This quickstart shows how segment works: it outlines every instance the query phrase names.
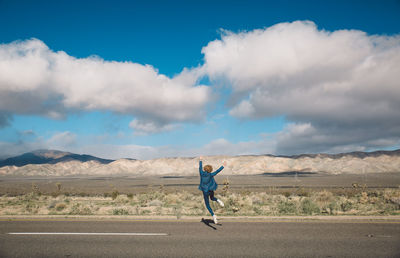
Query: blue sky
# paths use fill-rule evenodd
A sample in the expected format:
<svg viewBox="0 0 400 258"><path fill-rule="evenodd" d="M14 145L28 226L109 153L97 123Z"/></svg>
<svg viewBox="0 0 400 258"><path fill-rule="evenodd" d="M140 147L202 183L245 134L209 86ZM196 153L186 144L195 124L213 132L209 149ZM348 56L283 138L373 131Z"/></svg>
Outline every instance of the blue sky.
<svg viewBox="0 0 400 258"><path fill-rule="evenodd" d="M38 148L53 148L109 158L120 158L124 157L146 159L168 156L263 154L291 154L386 149L398 149L400 134L396 103L399 97L398 74L393 64L399 52L400 1L7 1L1 0L0 8L0 43L4 50L2 67L4 80L0 80L1 100L8 100L13 103L0 105L0 156L14 155ZM119 86L111 83L106 86L111 93L125 88L129 94L116 94L122 100L108 101L106 93L102 94L102 79L95 83L89 91L81 91L87 84L78 85L80 76L95 73L99 64L106 64L99 77L115 82L114 76L126 76L121 72L126 62L139 65L133 76L122 79ZM50 64L57 63L57 74L33 84L38 72L28 76L24 69L29 66L27 48L42 51L41 58ZM371 75L371 70L364 71L367 61L377 59L378 68L369 68L383 77L370 78L371 85L363 84L359 70ZM154 84L146 91L148 80L159 81L159 75L171 79L164 93L158 90L163 84ZM174 79L185 69L190 75L191 81L183 83L182 89ZM81 60L89 63L84 73L80 67L77 73L70 69ZM180 98L153 97L159 95L179 92L183 92ZM142 83L142 70L157 74ZM352 99L337 90L344 84ZM60 51L73 60L65 66ZM337 60L324 64L325 56L337 56ZM301 56L316 46L315 56ZM288 52L298 51L298 44L305 47L293 56L286 56ZM134 96L132 103L143 100L144 104L130 105L129 96ZM194 92L198 93L191 107L189 98ZM339 54L346 51L357 53L352 56ZM310 74L318 74L318 80L309 78ZM231 45L241 50L232 54ZM211 42L223 43L213 49ZM293 61L289 63L277 63L285 59ZM314 107L308 107L309 102L314 102ZM51 69L42 74L54 73ZM237 53L237 59L229 59ZM384 73L379 67L387 67Z"/></svg>

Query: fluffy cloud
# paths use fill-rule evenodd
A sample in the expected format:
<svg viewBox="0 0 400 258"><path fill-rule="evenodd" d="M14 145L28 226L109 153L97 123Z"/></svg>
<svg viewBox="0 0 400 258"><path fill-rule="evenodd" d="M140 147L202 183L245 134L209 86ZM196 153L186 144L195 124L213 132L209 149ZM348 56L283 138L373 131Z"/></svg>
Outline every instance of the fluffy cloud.
<svg viewBox="0 0 400 258"><path fill-rule="evenodd" d="M138 124L149 123L165 126L171 123L193 121L204 118L205 112L204 107L209 98L211 93L208 87L196 84L198 69L186 70L173 78L160 74L153 66L127 62L105 61L98 57L78 58L73 57L61 51L55 52L49 49L42 41L35 39L0 45L0 126L7 125L11 114L38 114L53 118L62 118L69 112L79 110L87 111L98 110L104 110L121 113L130 114L143 121Z"/></svg>
<svg viewBox="0 0 400 258"><path fill-rule="evenodd" d="M239 33L225 32L220 40L211 41L203 50L205 63L203 68L212 80L228 81L233 90L230 114L243 119L255 119L264 117L285 116L288 121L292 122L277 138L277 153L291 153L338 150L345 149L349 146L364 149L379 147L386 144L400 143L400 36L371 36L361 31L351 30L341 30L330 32L318 29L314 23L306 21L299 21L291 23L282 23L268 28Z"/></svg>
<svg viewBox="0 0 400 258"><path fill-rule="evenodd" d="M82 154L88 154L103 158L113 159L130 158L145 160L150 159L168 157L196 157L202 155L236 155L259 154L274 153L275 141L268 135L264 136L258 141L253 141L233 143L223 138L216 139L202 146L190 148L183 146L172 145L158 146L151 146L130 144L120 145L107 143L109 139L107 140L108 136L103 137L101 136L82 139L85 138L68 131L54 133L48 140L36 135L35 132L20 132L20 139L15 142L0 142L0 159L18 155L39 149L52 149L65 151ZM26 138L27 133L30 137Z"/></svg>
<svg viewBox="0 0 400 258"><path fill-rule="evenodd" d="M214 140L202 146L194 148L187 148L183 146L156 146L130 145L97 144L81 146L77 148L69 148L70 152L89 153L100 157L116 159L123 157L127 158L144 159L150 159L168 157L196 157L202 155L235 155L260 154L272 153L274 150L274 140L268 137L265 137L258 141L254 141L233 143L223 138Z"/></svg>
<svg viewBox="0 0 400 258"><path fill-rule="evenodd" d="M28 152L40 149L51 149L67 151L72 151L79 152L80 144L77 139L77 135L68 131L54 133L49 139L45 139L41 136L38 136L35 131L30 130L18 132L16 132L18 136L18 140L14 142L0 142L0 159L6 158Z"/></svg>
<svg viewBox="0 0 400 258"><path fill-rule="evenodd" d="M268 137L264 137L258 141L253 141L233 143L223 138L217 139L196 150L193 150L193 153L198 153L198 155L233 155L231 156L238 155L248 155L267 154L274 153L275 144L274 140Z"/></svg>
<svg viewBox="0 0 400 258"><path fill-rule="evenodd" d="M176 124L169 124L163 125L153 121L147 121L135 119L130 122L129 126L133 129L134 129L136 135L144 135L158 133L163 132L170 131L178 127L178 125Z"/></svg>
<svg viewBox="0 0 400 258"><path fill-rule="evenodd" d="M54 134L51 138L46 141L47 148L50 149L64 149L78 145L77 144L77 135L68 131L64 131L66 132L62 132Z"/></svg>

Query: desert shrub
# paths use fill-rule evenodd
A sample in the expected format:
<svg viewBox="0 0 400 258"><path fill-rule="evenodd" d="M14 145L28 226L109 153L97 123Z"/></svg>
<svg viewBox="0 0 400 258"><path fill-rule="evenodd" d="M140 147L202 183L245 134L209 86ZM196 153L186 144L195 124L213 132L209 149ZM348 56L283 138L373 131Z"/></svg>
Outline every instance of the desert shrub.
<svg viewBox="0 0 400 258"><path fill-rule="evenodd" d="M368 197L377 197L381 196L381 193L378 191L370 191L366 194L368 194Z"/></svg>
<svg viewBox="0 0 400 258"><path fill-rule="evenodd" d="M58 197L60 193L58 192L52 192L51 195L53 198L57 198Z"/></svg>
<svg viewBox="0 0 400 258"><path fill-rule="evenodd" d="M119 195L119 194L118 190L114 190L111 194L112 199L115 200Z"/></svg>
<svg viewBox="0 0 400 258"><path fill-rule="evenodd" d="M239 199L237 195L231 194L227 199L225 203L225 207L224 209L228 214L237 213L240 209Z"/></svg>
<svg viewBox="0 0 400 258"><path fill-rule="evenodd" d="M336 212L339 208L338 204L334 201L330 203L329 203L327 207L328 208L327 211L330 215L332 215L336 213Z"/></svg>
<svg viewBox="0 0 400 258"><path fill-rule="evenodd" d="M58 182L56 184L57 191L60 192L61 190L62 185L60 184L62 183Z"/></svg>
<svg viewBox="0 0 400 258"><path fill-rule="evenodd" d="M329 191L324 190L315 194L315 197L317 201L326 203L327 202L331 202L334 198L333 193Z"/></svg>
<svg viewBox="0 0 400 258"><path fill-rule="evenodd" d="M57 202L58 201L54 200L50 202L48 206L48 209L54 209L57 203Z"/></svg>
<svg viewBox="0 0 400 258"><path fill-rule="evenodd" d="M310 197L310 191L304 188L300 188L296 191L296 195L303 197Z"/></svg>
<svg viewBox="0 0 400 258"><path fill-rule="evenodd" d="M29 202L25 205L25 211L29 213L34 213L34 214L38 213L39 206L35 203Z"/></svg>
<svg viewBox="0 0 400 258"><path fill-rule="evenodd" d="M246 189L242 189L240 193L243 197L243 199L246 195L247 196L251 194L251 191Z"/></svg>
<svg viewBox="0 0 400 258"><path fill-rule="evenodd" d="M400 210L400 197L393 197L389 199L391 200L390 201L394 204L398 206Z"/></svg>
<svg viewBox="0 0 400 258"><path fill-rule="evenodd" d="M114 203L120 203L125 204L129 203L129 199L124 195L120 194L122 195L118 195L114 200Z"/></svg>
<svg viewBox="0 0 400 258"><path fill-rule="evenodd" d="M139 194L138 200L141 207L146 207L147 205L147 203L149 199L147 195L148 194L141 194L140 196Z"/></svg>
<svg viewBox="0 0 400 258"><path fill-rule="evenodd" d="M146 209L145 209L143 210L142 210L141 214L145 215L151 213L151 211Z"/></svg>
<svg viewBox="0 0 400 258"><path fill-rule="evenodd" d="M40 190L37 184L36 183L32 183L32 184L31 188L33 193L37 194L41 191Z"/></svg>
<svg viewBox="0 0 400 258"><path fill-rule="evenodd" d="M284 191L282 194L286 197L287 197L291 196L291 192L287 191Z"/></svg>
<svg viewBox="0 0 400 258"><path fill-rule="evenodd" d="M158 206L155 211L157 215L162 215L162 207L160 206Z"/></svg>
<svg viewBox="0 0 400 258"><path fill-rule="evenodd" d="M140 214L140 207L139 206L135 206L135 214L138 215Z"/></svg>
<svg viewBox="0 0 400 258"><path fill-rule="evenodd" d="M106 191L103 195L104 199L105 198L111 197L111 194L107 192Z"/></svg>
<svg viewBox="0 0 400 258"><path fill-rule="evenodd" d="M128 197L131 201L133 198L133 194L132 193L128 193L127 195L127 199Z"/></svg>
<svg viewBox="0 0 400 258"><path fill-rule="evenodd" d="M148 206L162 206L163 202L159 200L156 199L151 201L148 203Z"/></svg>
<svg viewBox="0 0 400 258"><path fill-rule="evenodd" d="M230 185L230 183L228 178L225 178L223 182L223 185L221 193L222 196L226 196L228 193Z"/></svg>
<svg viewBox="0 0 400 258"><path fill-rule="evenodd" d="M188 201L193 199L193 194L190 193L186 191L182 191L178 196L179 196L179 200L184 201Z"/></svg>
<svg viewBox="0 0 400 258"><path fill-rule="evenodd" d="M261 199L259 196L252 196L251 199L253 205L262 205L263 203L262 197Z"/></svg>
<svg viewBox="0 0 400 258"><path fill-rule="evenodd" d="M290 202L285 201L281 202L280 202L277 207L280 214L296 214L297 212L297 207L295 203L294 202Z"/></svg>
<svg viewBox="0 0 400 258"><path fill-rule="evenodd" d="M363 190L360 188L351 188L353 189L349 189L345 191L345 196L348 198L353 198L360 194L360 192Z"/></svg>
<svg viewBox="0 0 400 258"><path fill-rule="evenodd" d="M394 199L400 198L400 191L396 190L398 191L391 189L385 189L382 194L383 198L386 203L391 203L393 198Z"/></svg>
<svg viewBox="0 0 400 258"><path fill-rule="evenodd" d="M39 195L37 193L31 192L33 193L29 193L22 196L22 200L25 201L35 201L39 199Z"/></svg>
<svg viewBox="0 0 400 258"><path fill-rule="evenodd" d="M347 201L342 202L340 205L341 210L344 212L350 211L351 210L353 206L352 202L345 200Z"/></svg>
<svg viewBox="0 0 400 258"><path fill-rule="evenodd" d="M121 208L116 208L118 209L113 209L112 213L114 214L112 215L129 215L129 211L125 209Z"/></svg>
<svg viewBox="0 0 400 258"><path fill-rule="evenodd" d="M70 211L69 214L72 215L91 215L92 213L91 209L89 207L83 206L79 203L77 203L72 206Z"/></svg>
<svg viewBox="0 0 400 258"><path fill-rule="evenodd" d="M362 192L358 197L359 202L362 204L364 204L368 202L369 198L368 199L368 194L366 192Z"/></svg>
<svg viewBox="0 0 400 258"><path fill-rule="evenodd" d="M303 214L311 215L320 213L320 209L317 204L316 204L310 199L304 199L301 203L301 210Z"/></svg>
<svg viewBox="0 0 400 258"><path fill-rule="evenodd" d="M296 190L290 195L291 190L282 190L270 195L266 192L253 192L244 195L236 192L229 192L222 199L225 205L222 209L216 202L210 202L217 214L226 215L245 215L243 216L276 214L285 215L294 215L327 214L331 215L352 213L362 215L374 215L378 214L395 215L400 215L400 189L371 190L346 188L340 188L332 190L314 191L303 189ZM108 214L122 215L131 214L139 215L143 214L174 215L179 218L183 215L195 215L208 214L204 205L203 196L185 191L177 191L170 193L151 190L153 192L138 194L126 195L122 194L113 200L109 199L88 197L83 198L60 196L56 199L51 197L51 193L40 196L33 192L26 194L14 196L4 196L0 198L0 214L36 214L44 209L48 208L48 214L57 215L61 212L73 215ZM346 197L349 192L356 195L352 198ZM301 197L296 194L306 195L310 193L311 197ZM111 197L111 192L107 195ZM126 211L121 211L121 207ZM90 207L87 203L91 203Z"/></svg>
<svg viewBox="0 0 400 258"><path fill-rule="evenodd" d="M379 213L385 215L398 215L399 211L399 206L395 204L388 204L386 203L380 207Z"/></svg>
<svg viewBox="0 0 400 258"><path fill-rule="evenodd" d="M173 210L174 215L178 218L176 219L180 219L182 215L182 206L180 205L178 205L174 207Z"/></svg>
<svg viewBox="0 0 400 258"><path fill-rule="evenodd" d="M262 210L260 206L253 206L253 210L255 214L255 215L259 215L262 214Z"/></svg>
<svg viewBox="0 0 400 258"><path fill-rule="evenodd" d="M55 208L57 211L61 211L65 209L66 208L66 204L64 203L58 203L55 207Z"/></svg>

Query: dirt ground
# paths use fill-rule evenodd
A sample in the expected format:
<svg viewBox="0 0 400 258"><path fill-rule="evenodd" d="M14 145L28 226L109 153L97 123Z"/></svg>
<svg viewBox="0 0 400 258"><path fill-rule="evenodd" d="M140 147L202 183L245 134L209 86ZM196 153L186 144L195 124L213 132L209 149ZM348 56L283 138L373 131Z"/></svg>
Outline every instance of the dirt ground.
<svg viewBox="0 0 400 258"><path fill-rule="evenodd" d="M0 194L16 195L29 193L35 190L47 195L57 191L59 186L62 193L95 195L109 193L116 190L121 193L142 193L162 188L166 192L182 191L197 192L197 187L199 183L199 177L195 176L183 177L169 176L163 177L143 177L121 176L109 177L105 176L99 177L82 176L78 177L16 177L2 176L0 179ZM370 189L393 188L400 188L400 173L341 174L337 175L320 173L300 172L288 172L284 173L273 174L267 173L259 175L225 175L221 174L216 176L216 180L219 185L218 192L223 188L223 183L229 182L229 190L233 192L240 192L247 191L254 192L289 191L301 188L306 188L315 190L328 189L332 190L337 189L349 189L353 188L355 184L359 187L365 187Z"/></svg>

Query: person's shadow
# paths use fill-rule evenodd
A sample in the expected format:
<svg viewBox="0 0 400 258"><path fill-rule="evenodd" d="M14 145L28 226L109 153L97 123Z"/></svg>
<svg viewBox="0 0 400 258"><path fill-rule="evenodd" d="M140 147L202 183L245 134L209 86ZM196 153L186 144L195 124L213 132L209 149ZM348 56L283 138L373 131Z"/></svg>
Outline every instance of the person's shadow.
<svg viewBox="0 0 400 258"><path fill-rule="evenodd" d="M213 220L209 219L206 219L202 218L201 222L215 230L216 230L218 229L210 224L212 224L220 226L222 225L220 223L216 224L215 224Z"/></svg>

